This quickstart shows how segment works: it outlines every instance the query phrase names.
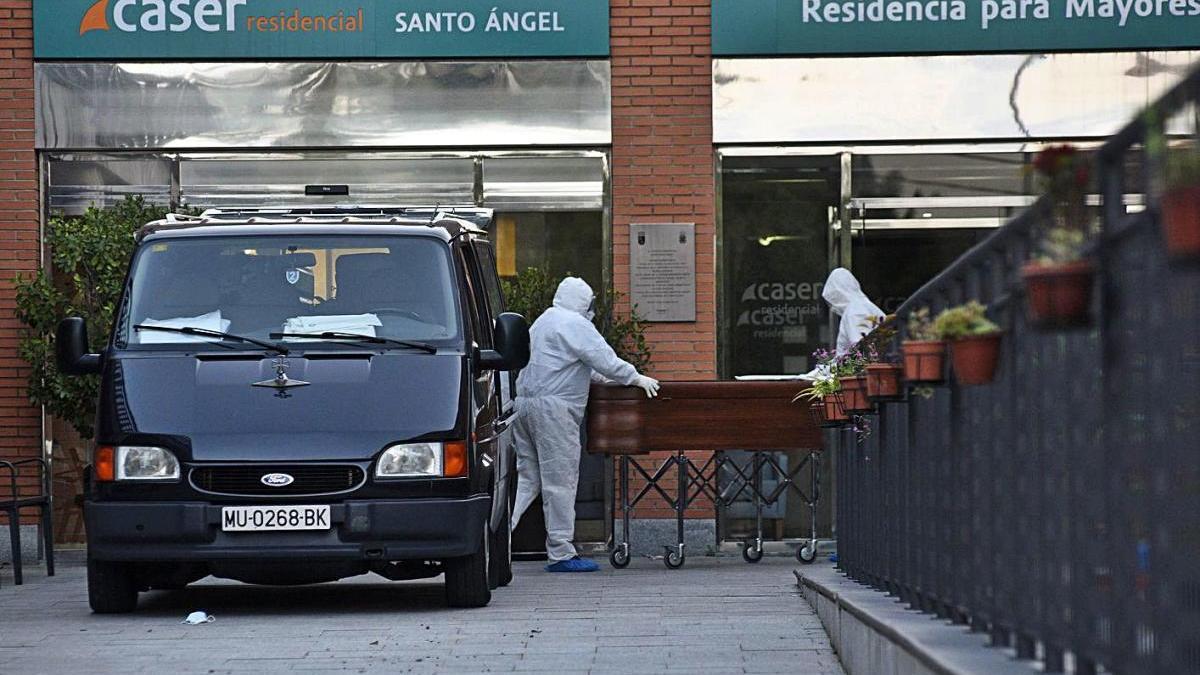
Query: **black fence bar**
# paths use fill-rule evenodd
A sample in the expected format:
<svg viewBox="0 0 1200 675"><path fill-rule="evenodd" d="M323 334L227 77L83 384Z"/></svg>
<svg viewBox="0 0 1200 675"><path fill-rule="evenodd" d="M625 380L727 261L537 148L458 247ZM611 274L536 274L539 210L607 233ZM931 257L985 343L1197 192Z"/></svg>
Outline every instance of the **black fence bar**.
<svg viewBox="0 0 1200 675"><path fill-rule="evenodd" d="M869 435L846 429L828 431L829 446L837 453L837 528L840 569L853 579L894 595L910 606L990 634L994 645L1014 648L1021 659L1040 659L1046 672L1063 672L1072 662L1077 673L1105 671L1123 674L1200 673L1200 262L1168 259L1159 222L1164 158L1146 153L1146 140L1176 116L1191 115L1194 130L1200 104L1200 71L1196 71L1106 143L1096 155L1101 227L1088 249L1097 271L1090 326L1067 330L1040 329L1028 323L1020 269L1032 257L1040 227L1051 217L1052 202L1043 198L942 272L899 308L901 322L914 309L926 307L934 312L970 299L981 300L1004 332L999 369L992 384L963 388L954 381L910 393L905 401L881 403L867 419ZM1128 193L1142 194L1144 209L1126 209Z"/></svg>

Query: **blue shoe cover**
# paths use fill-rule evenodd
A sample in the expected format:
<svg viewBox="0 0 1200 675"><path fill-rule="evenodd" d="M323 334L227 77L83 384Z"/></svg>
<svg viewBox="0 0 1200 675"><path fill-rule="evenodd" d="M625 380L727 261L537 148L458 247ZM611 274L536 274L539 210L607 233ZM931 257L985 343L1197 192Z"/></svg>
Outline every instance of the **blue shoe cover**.
<svg viewBox="0 0 1200 675"><path fill-rule="evenodd" d="M599 570L599 566L595 562L578 557L570 559L556 562L548 565L544 568L548 572L554 573L563 572L567 573L582 572L594 572Z"/></svg>

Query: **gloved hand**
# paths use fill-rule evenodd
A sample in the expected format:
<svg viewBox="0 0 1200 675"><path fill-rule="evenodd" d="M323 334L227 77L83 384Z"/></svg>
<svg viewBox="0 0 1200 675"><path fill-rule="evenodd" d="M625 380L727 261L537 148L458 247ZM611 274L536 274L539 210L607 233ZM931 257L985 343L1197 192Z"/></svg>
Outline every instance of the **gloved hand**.
<svg viewBox="0 0 1200 675"><path fill-rule="evenodd" d="M648 398L653 398L657 396L659 391L659 382L652 378L642 375L638 375L633 384L643 390L646 394Z"/></svg>

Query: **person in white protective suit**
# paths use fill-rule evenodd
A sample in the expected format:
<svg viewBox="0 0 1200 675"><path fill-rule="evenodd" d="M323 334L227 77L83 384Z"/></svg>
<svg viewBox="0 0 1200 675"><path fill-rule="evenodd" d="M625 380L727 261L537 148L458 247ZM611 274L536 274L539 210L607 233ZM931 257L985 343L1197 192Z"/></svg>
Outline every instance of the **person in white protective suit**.
<svg viewBox="0 0 1200 675"><path fill-rule="evenodd" d="M846 354L885 317L885 313L870 300L863 292L858 281L849 270L840 267L831 271L823 287L822 297L830 306L832 313L840 317L838 333L835 345L836 356L840 357ZM799 377L812 381L822 376L822 368L819 367Z"/></svg>
<svg viewBox="0 0 1200 675"><path fill-rule="evenodd" d="M821 296L830 306L833 313L841 318L835 347L837 356L844 356L863 337L872 331L875 325L885 317L885 313L878 307L862 292L859 282L850 271L839 267L832 271L826 281Z"/></svg>
<svg viewBox="0 0 1200 675"><path fill-rule="evenodd" d="M531 329L531 359L518 377L516 403L518 416L515 427L518 480L517 494L512 519L514 529L529 506L540 493L543 499L547 535L546 546L550 564L545 568L551 572L583 572L598 570L596 563L579 557L573 543L576 499L581 455L581 426L587 403L590 383L595 379L606 379L620 384L639 386L651 399L658 394L658 381L638 373L634 366L619 358L592 323L595 296L589 285L580 278L568 277L559 284L552 306L535 321Z"/></svg>

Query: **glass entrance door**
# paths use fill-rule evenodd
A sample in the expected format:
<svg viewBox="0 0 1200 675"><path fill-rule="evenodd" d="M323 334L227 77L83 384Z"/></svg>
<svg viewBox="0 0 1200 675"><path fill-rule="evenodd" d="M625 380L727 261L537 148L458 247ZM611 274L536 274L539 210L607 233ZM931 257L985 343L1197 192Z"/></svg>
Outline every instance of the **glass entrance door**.
<svg viewBox="0 0 1200 675"><path fill-rule="evenodd" d="M1025 168L1030 152L939 151L935 148L911 148L903 152L881 153L855 152L850 160L848 200L842 218L831 219L831 230L843 245L830 262L849 268L859 280L865 293L885 312L894 312L904 300L957 258L1033 201L1031 179Z"/></svg>
<svg viewBox="0 0 1200 675"><path fill-rule="evenodd" d="M720 246L722 369L724 377L800 373L810 369L809 354L828 339L828 319L820 294L828 268L831 241L828 214L840 204L841 174L839 156L771 157L741 156L721 158L721 227Z"/></svg>

